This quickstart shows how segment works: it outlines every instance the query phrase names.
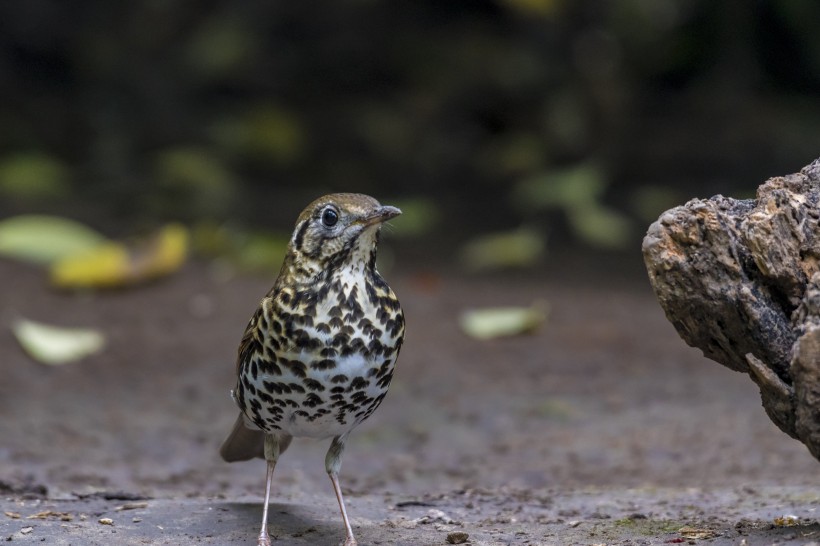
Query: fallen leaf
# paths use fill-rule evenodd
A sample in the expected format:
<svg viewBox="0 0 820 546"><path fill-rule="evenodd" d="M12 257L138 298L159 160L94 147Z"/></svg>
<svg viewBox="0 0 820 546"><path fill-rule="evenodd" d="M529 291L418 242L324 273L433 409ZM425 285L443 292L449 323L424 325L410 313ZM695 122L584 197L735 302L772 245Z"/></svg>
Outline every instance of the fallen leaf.
<svg viewBox="0 0 820 546"><path fill-rule="evenodd" d="M488 270L530 266L536 263L545 253L546 244L543 232L527 228L522 228L514 231L494 233L480 236L470 241L462 247L460 254L461 261L469 270Z"/></svg>
<svg viewBox="0 0 820 546"><path fill-rule="evenodd" d="M41 363L52 365L59 365L78 360L102 350L105 344L105 338L101 332L91 329L65 328L43 324L25 319L18 319L12 326L13 333L20 344L29 356Z"/></svg>
<svg viewBox="0 0 820 546"><path fill-rule="evenodd" d="M19 519L21 518L21 514L17 513L18 512L5 511L4 514L8 517L12 519Z"/></svg>
<svg viewBox="0 0 820 546"><path fill-rule="evenodd" d="M106 243L88 251L66 257L53 264L51 270L51 282L56 286L62 288L106 288L133 285L167 275L179 269L187 258L189 234L186 228L178 224L169 224L156 233L146 241L129 247L121 243L115 242Z"/></svg>
<svg viewBox="0 0 820 546"><path fill-rule="evenodd" d="M49 264L57 260L97 247L106 241L105 237L85 225L65 218L43 215L23 215L9 218L0 222L0 255L24 261L42 264Z"/></svg>
<svg viewBox="0 0 820 546"><path fill-rule="evenodd" d="M794 526L799 524L799 517L792 515L782 515L784 516L774 517L774 525L779 527L783 527Z"/></svg>
<svg viewBox="0 0 820 546"><path fill-rule="evenodd" d="M44 519L55 518L61 521L70 521L74 518L70 513L64 512L58 512L51 510L46 510L34 514L27 517L27 519Z"/></svg>
<svg viewBox="0 0 820 546"><path fill-rule="evenodd" d="M678 532L683 538L691 540L695 539L700 540L710 539L717 536L715 532L709 529L699 528L689 526L685 526L680 528Z"/></svg>
<svg viewBox="0 0 820 546"><path fill-rule="evenodd" d="M530 307L500 307L466 311L462 313L459 320L462 330L469 336L479 339L488 339L511 336L532 332L546 320L549 306L544 302L539 302Z"/></svg>
<svg viewBox="0 0 820 546"><path fill-rule="evenodd" d="M115 507L115 511L120 511L147 508L148 504L147 502L139 502L135 503L128 503Z"/></svg>

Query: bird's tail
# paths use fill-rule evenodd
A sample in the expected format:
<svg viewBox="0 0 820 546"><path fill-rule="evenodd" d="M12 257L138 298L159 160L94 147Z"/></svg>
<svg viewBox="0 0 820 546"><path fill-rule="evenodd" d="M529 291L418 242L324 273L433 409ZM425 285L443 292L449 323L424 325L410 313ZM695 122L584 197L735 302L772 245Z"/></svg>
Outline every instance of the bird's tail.
<svg viewBox="0 0 820 546"><path fill-rule="evenodd" d="M249 429L245 424L242 414L240 413L230 433L223 443L220 449L220 455L227 462L232 462L249 460L257 457L264 458L264 434L262 431Z"/></svg>

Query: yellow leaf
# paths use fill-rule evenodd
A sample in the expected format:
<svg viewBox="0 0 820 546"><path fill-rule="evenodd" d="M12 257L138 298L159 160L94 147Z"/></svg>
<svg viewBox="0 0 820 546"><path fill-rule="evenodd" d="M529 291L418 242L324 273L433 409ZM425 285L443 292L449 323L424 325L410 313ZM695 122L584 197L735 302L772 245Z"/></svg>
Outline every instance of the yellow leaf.
<svg viewBox="0 0 820 546"><path fill-rule="evenodd" d="M467 335L479 339L488 339L511 336L532 332L546 320L548 309L546 302L539 302L531 307L500 307L466 311L462 313L459 320L461 328Z"/></svg>
<svg viewBox="0 0 820 546"><path fill-rule="evenodd" d="M163 228L147 241L138 246L128 247L121 243L113 242L102 245L90 251L67 257L53 264L51 271L51 280L54 285L61 288L106 288L132 285L167 275L179 269L187 258L189 237L187 228L178 224L170 224Z"/></svg>
<svg viewBox="0 0 820 546"><path fill-rule="evenodd" d="M107 240L104 236L82 224L65 218L45 215L20 215L0 221L0 255L20 260L43 264L47 264L70 255L89 250L100 245Z"/></svg>
<svg viewBox="0 0 820 546"><path fill-rule="evenodd" d="M61 328L24 319L20 319L13 324L12 329L17 340L29 356L41 363L52 365L59 365L78 360L102 350L105 344L105 339L102 333L92 329Z"/></svg>

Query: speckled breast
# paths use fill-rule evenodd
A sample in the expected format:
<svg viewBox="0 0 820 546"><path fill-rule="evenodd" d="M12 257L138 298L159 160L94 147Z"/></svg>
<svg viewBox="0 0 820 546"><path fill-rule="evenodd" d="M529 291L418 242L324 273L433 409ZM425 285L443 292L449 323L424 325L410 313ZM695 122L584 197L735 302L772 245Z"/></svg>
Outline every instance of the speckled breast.
<svg viewBox="0 0 820 546"><path fill-rule="evenodd" d="M265 298L249 324L244 345L240 352L240 374L234 396L249 424L265 431L318 438L336 436L348 432L374 412L386 395L404 336L404 318L398 300L385 282L377 275L371 278L329 280L313 290L298 290L284 287Z"/></svg>

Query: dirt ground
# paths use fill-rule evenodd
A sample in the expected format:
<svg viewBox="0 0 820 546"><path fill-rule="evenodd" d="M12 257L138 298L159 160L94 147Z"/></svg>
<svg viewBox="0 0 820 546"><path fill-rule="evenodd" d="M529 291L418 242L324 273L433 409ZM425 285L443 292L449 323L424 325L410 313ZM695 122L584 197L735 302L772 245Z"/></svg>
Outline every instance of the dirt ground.
<svg viewBox="0 0 820 546"><path fill-rule="evenodd" d="M724 369L683 344L656 304L645 279L638 275L622 280L544 276L476 278L394 270L388 277L402 301L407 315L407 338L389 396L375 415L350 437L341 477L359 544L443 545L463 538L475 545L711 544L716 545L820 544L820 467L803 446L777 430L761 409L757 389L745 376ZM223 464L216 451L237 414L230 399L236 346L248 318L273 279L243 275L229 279L206 264L191 264L178 276L137 290L94 295L67 295L47 290L40 270L0 261L0 372L0 539L15 544L256 544L265 474L263 461ZM337 545L344 532L323 462L328 442L301 441L284 454L276 471L270 528L275 544ZM58 324L99 327L109 338L105 352L82 362L51 368L25 357L6 326L17 316ZM533 335L483 343L461 334L456 317L465 308L546 300L552 309L546 325Z"/></svg>

